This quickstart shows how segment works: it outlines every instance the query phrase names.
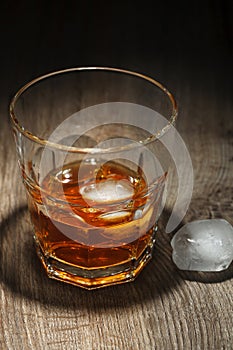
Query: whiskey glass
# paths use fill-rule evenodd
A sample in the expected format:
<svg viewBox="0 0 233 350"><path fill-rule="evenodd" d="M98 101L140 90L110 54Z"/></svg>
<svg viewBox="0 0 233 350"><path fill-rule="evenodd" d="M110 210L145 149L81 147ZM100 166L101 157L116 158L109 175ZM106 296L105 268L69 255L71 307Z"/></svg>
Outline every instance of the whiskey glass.
<svg viewBox="0 0 233 350"><path fill-rule="evenodd" d="M164 136L168 137L177 116L177 107L173 95L161 84L152 78L139 73L118 68L98 67L78 67L50 73L33 80L21 88L12 99L10 106L11 121L22 178L26 189L36 249L38 255L49 277L88 289L93 289L124 282L133 281L150 260L155 242L158 220L164 205L164 198L169 168L171 161L163 141Z"/></svg>

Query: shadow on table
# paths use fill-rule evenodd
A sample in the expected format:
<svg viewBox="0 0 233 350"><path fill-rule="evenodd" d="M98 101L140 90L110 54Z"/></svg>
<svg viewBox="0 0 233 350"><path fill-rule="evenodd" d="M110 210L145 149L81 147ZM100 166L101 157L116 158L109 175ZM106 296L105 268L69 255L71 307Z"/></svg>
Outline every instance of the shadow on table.
<svg viewBox="0 0 233 350"><path fill-rule="evenodd" d="M47 305L51 305L69 308L84 308L103 309L120 307L127 307L133 304L141 303L149 299L155 299L163 294L168 292L185 279L198 280L202 282L220 282L232 276L232 271L228 273L209 274L206 281L202 274L185 273L178 270L173 263L171 259L170 235L162 233L169 213L163 213L163 221L159 220L161 228L158 233L153 259L144 269L134 282L113 286L92 291L87 291L71 285L55 281L48 278L36 254L33 241L28 211L26 205L16 210L0 224L0 230L1 233L0 238L1 247L0 258L1 280L12 292Z"/></svg>

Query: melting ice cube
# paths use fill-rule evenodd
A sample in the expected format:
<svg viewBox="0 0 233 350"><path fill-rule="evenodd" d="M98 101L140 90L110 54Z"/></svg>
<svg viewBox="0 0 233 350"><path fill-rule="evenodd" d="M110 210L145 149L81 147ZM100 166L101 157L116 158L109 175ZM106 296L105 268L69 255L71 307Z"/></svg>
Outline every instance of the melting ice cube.
<svg viewBox="0 0 233 350"><path fill-rule="evenodd" d="M215 271L220 271L228 268L233 259L233 227L225 219L212 219L208 220L200 220L189 223L183 226L174 236L171 242L173 252L172 259L179 269L183 270L204 271L208 272Z"/></svg>
<svg viewBox="0 0 233 350"><path fill-rule="evenodd" d="M134 194L134 188L130 183L125 180L121 180L115 181L117 180L108 179L108 180L93 184L85 186L80 189L80 192L84 199L87 200L96 202L101 203L111 203L111 202L127 200L132 198Z"/></svg>

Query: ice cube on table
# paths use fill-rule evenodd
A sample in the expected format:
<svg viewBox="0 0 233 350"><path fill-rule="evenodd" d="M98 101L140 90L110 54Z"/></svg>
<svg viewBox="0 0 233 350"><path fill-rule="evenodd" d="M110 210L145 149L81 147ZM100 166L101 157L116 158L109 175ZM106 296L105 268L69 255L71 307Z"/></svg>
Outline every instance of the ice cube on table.
<svg viewBox="0 0 233 350"><path fill-rule="evenodd" d="M207 220L200 220L194 221L185 225L180 229L177 232L171 240L171 245L173 249L172 258L177 267L182 270L203 271L207 272L220 271L228 268L233 259L233 226L224 219L209 219Z"/></svg>

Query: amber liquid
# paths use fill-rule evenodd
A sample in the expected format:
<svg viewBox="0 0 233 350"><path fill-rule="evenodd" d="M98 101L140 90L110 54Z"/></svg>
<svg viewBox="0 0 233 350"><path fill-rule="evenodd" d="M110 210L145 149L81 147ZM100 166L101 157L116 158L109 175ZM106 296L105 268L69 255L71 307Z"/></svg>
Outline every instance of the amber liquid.
<svg viewBox="0 0 233 350"><path fill-rule="evenodd" d="M45 177L41 186L41 192L37 186L29 188L29 207L33 224L34 224L36 241L42 254L47 260L46 265L50 264L55 266L60 272L59 278L63 278L70 282L84 286L99 285L107 280L114 282L114 275L123 273L123 269L129 270L135 268L136 264L149 245L153 244L153 232L163 187L165 176L159 179L153 187L149 189L141 169L137 169L137 172L131 170L127 167L110 161L99 167L92 159L92 162L67 164L61 171L54 170Z"/></svg>

